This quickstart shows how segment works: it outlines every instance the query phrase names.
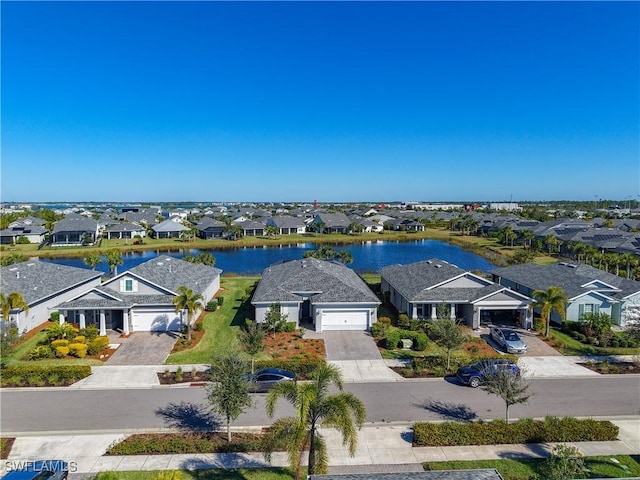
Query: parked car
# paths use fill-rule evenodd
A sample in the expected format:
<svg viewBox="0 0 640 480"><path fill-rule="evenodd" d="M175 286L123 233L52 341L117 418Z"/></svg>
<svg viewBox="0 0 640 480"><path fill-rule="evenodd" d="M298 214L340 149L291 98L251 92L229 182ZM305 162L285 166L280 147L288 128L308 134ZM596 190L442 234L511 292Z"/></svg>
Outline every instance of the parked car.
<svg viewBox="0 0 640 480"><path fill-rule="evenodd" d="M456 373L456 376L460 382L473 388L477 387L486 381L487 376L492 375L502 372L508 373L516 375L520 375L520 369L516 364L508 360L496 359L486 359L467 366L459 367Z"/></svg>
<svg viewBox="0 0 640 480"><path fill-rule="evenodd" d="M69 466L68 462L61 460L40 460L36 461L31 461L15 462L15 468L9 470L2 478L2 480L65 480L68 476Z"/></svg>
<svg viewBox="0 0 640 480"><path fill-rule="evenodd" d="M286 370L275 368L266 368L258 371L253 374L246 374L246 378L250 383L250 390L256 392L265 392L271 389L276 384L285 381L296 381L296 377L295 373Z"/></svg>
<svg viewBox="0 0 640 480"><path fill-rule="evenodd" d="M527 345L520 337L516 331L509 329L500 328L493 326L490 329L490 337L499 345L505 349L507 353L518 354L526 353L527 349Z"/></svg>

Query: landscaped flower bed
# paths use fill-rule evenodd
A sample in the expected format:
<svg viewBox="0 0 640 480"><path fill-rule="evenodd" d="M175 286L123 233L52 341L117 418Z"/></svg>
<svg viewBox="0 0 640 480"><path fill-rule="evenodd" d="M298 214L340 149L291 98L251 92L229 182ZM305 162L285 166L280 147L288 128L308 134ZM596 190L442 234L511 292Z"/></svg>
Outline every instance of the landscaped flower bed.
<svg viewBox="0 0 640 480"><path fill-rule="evenodd" d="M601 361L595 362L578 363L582 366L602 374L640 374L640 362L637 363L633 362L616 362Z"/></svg>
<svg viewBox="0 0 640 480"><path fill-rule="evenodd" d="M275 335L271 333L266 334L263 341L264 351L274 359L283 360L296 359L300 360L305 359L313 360L314 359L325 359L325 347L323 339L303 339L298 332L276 332Z"/></svg>

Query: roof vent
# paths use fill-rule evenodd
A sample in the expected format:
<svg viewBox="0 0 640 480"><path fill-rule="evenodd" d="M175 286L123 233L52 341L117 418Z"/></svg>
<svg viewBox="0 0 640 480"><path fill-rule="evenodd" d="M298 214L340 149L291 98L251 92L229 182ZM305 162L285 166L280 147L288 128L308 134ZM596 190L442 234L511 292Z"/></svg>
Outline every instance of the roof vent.
<svg viewBox="0 0 640 480"><path fill-rule="evenodd" d="M442 265L438 264L437 265L436 263L435 268L442 268Z"/></svg>

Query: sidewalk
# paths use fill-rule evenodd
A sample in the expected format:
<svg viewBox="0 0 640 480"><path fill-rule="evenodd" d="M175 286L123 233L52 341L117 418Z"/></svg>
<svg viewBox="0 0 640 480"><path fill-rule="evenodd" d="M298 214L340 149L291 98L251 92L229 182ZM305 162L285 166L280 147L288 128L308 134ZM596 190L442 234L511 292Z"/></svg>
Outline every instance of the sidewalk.
<svg viewBox="0 0 640 480"><path fill-rule="evenodd" d="M96 432L91 434L73 435L21 437L16 439L8 461L1 463L3 473L14 461L42 459L63 459L74 464L77 475L107 471L235 468L248 467L288 466L286 453L275 453L271 464L266 463L261 453L237 454L140 455L136 456L103 456L108 447L114 442L124 438L125 434ZM504 445L461 447L411 447L412 433L410 424L386 425L366 425L358 434L358 447L354 457L349 456L337 431L329 429L323 431L328 449L330 470L344 472L366 472L384 465L386 470L406 471L419 469L419 464L426 461L466 460L545 457L551 452L552 444ZM610 442L580 442L572 444L588 456L621 454L626 455L640 454L640 417L622 417L609 419L620 428L619 440Z"/></svg>

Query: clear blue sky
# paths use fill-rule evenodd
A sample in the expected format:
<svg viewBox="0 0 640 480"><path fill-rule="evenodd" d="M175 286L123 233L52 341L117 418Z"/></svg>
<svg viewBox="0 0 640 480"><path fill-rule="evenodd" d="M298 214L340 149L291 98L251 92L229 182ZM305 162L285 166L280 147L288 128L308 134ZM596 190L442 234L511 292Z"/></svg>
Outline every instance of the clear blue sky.
<svg viewBox="0 0 640 480"><path fill-rule="evenodd" d="M435 201L533 200L615 198L637 198L640 193L640 99L639 56L640 2L317 2L1 2L2 12L2 201L381 201L404 200Z"/></svg>

